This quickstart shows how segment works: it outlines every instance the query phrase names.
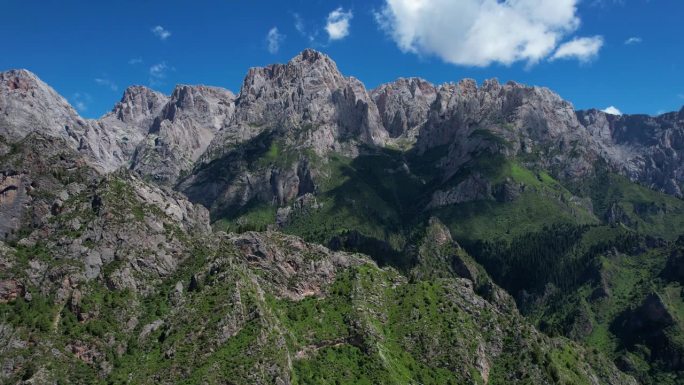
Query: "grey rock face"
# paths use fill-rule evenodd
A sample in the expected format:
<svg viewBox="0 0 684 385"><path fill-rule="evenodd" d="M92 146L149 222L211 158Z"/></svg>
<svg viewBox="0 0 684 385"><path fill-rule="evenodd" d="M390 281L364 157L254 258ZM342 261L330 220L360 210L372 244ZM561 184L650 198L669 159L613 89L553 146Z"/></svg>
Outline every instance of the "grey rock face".
<svg viewBox="0 0 684 385"><path fill-rule="evenodd" d="M100 172L110 172L124 165L165 185L176 185L194 198L203 196L202 203L210 207L219 198L223 207L241 206L257 198L264 202L285 205L305 193L316 191L316 166L311 165L310 152L325 160L331 152L356 157L365 145L380 146L399 143L392 140L407 138L420 155L437 148L446 148L446 155L435 164L447 181L470 161L483 154L516 157L530 167L548 170L556 177L574 180L591 174L598 160L603 160L614 170L654 189L681 197L684 180L684 160L681 155L684 142L684 109L657 117L640 116L611 116L595 110L576 113L571 105L546 88L530 87L512 82L503 85L494 80L485 81L479 88L471 79L436 87L421 79L410 78L383 85L369 93L358 79L343 76L330 58L318 51L306 50L287 63L251 69L245 78L238 98L224 89L202 86L178 86L170 97L141 86L130 87L110 113L97 120L82 119L66 100L27 70L14 70L0 74L0 146L0 154L8 152L9 146L33 132L60 138ZM277 163L257 169L249 168L254 161L244 149L259 141L261 135L270 135L278 144ZM218 159L228 173L209 165ZM268 152L272 141L256 152ZM243 166L235 167L226 165L229 160Z"/></svg>
<svg viewBox="0 0 684 385"><path fill-rule="evenodd" d="M193 201L202 204L216 214L228 215L249 204L269 204L277 206L287 205L302 195L315 192L316 169L305 156L289 148L281 148L288 153L278 154L281 158L293 158L288 161L273 158L274 164L264 162L264 154L270 148L279 148L284 144L277 144L272 136L260 136L243 145L237 150L197 170L189 177L181 182L178 187L182 191Z"/></svg>
<svg viewBox="0 0 684 385"><path fill-rule="evenodd" d="M43 244L53 258L76 261L76 266L82 265L82 269L75 268L65 273L75 285L95 279L103 279L103 270L105 266L115 263L117 267L112 269L107 277L107 283L111 288L136 290L145 294L153 280L170 275L188 255L190 248L188 236L203 237L211 232L207 209L192 204L179 194L153 185L126 173L103 177L86 189L72 194L66 191L64 197L67 204L36 227L21 243L27 245ZM35 266L36 281L31 283L47 291L52 290L61 283L40 273L41 266Z"/></svg>
<svg viewBox="0 0 684 385"><path fill-rule="evenodd" d="M105 115L102 119L116 119L126 124L137 126L143 128L150 127L163 108L169 100L167 96L143 86L130 86L124 92L121 101L116 104L111 112Z"/></svg>
<svg viewBox="0 0 684 385"><path fill-rule="evenodd" d="M132 168L142 174L152 176L156 180L167 183L173 183L181 173L186 172L191 169L194 163L205 151L217 132L224 127L234 114L234 95L228 90L213 87L180 85L176 87L169 100L159 112L149 126L149 133L138 147L132 162Z"/></svg>
<svg viewBox="0 0 684 385"><path fill-rule="evenodd" d="M463 202L468 202L478 200L493 200L491 183L479 174L472 174L453 188L444 191L439 189L433 193L431 200L426 209L431 209Z"/></svg>
<svg viewBox="0 0 684 385"><path fill-rule="evenodd" d="M382 85L371 91L371 95L378 108L384 126L392 138L408 134L411 129L417 130L427 119L431 104L435 101L437 94L437 88L430 83L420 78L401 78L394 82Z"/></svg>
<svg viewBox="0 0 684 385"><path fill-rule="evenodd" d="M217 131L224 127L231 118L234 112L233 95L230 91L214 87L198 86L178 86L170 97L142 86L133 86L126 89L122 98L111 111L98 120L89 120L81 118L68 102L33 74L25 70L13 70L0 74L0 135L10 142L16 142L32 132L63 138L68 146L84 155L86 161L102 172L110 172L122 166L130 167L144 175L149 175L162 182L174 183L179 174L188 170L205 150Z"/></svg>
<svg viewBox="0 0 684 385"><path fill-rule="evenodd" d="M227 126L218 132L193 173L178 185L192 200L212 208L212 212L226 212L255 201L284 206L303 194L315 192L316 166L311 164L310 154L316 154L324 159L331 151L350 156L358 155L361 145L383 145L387 137L376 106L362 84L357 79L343 77L331 59L320 52L306 50L286 64L277 64L261 68L252 68L246 77L239 95L235 101L235 113ZM262 164L270 151L272 159L267 164Z"/></svg>
<svg viewBox="0 0 684 385"><path fill-rule="evenodd" d="M47 134L71 139L73 145L78 143L77 138L70 137L70 133L73 129L77 132L85 129L87 124L84 120L79 118L76 112L63 97L29 71L25 70L12 70L0 73L0 130L0 134L13 141L19 140L35 130L42 130Z"/></svg>
<svg viewBox="0 0 684 385"><path fill-rule="evenodd" d="M100 121L86 120L80 117L64 98L30 72L25 70L11 70L0 74L0 134L10 141L18 141L30 133L35 132L64 139L69 147L80 152L91 165L104 172L110 172L129 160L133 147L129 142L134 142L142 137L136 130L124 125L108 125Z"/></svg>
<svg viewBox="0 0 684 385"><path fill-rule="evenodd" d="M23 227L39 226L61 208L69 191L78 192L80 184L98 175L97 171L88 165L77 151L70 148L63 138L31 133L13 145L13 151L0 157L0 239L13 239L18 231Z"/></svg>
<svg viewBox="0 0 684 385"><path fill-rule="evenodd" d="M448 156L442 161L446 179L450 177L464 164L480 153L500 154L509 157L518 154L534 154L532 161L535 166L556 171L562 177L577 178L590 172L597 155L592 150L589 136L578 121L571 104L563 100L556 94L545 88L524 86L513 82L502 85L495 80L488 80L480 87L472 80L467 79L455 84L446 84L439 87L436 100L430 110L428 120L418 137L417 148L422 152L444 145L449 147Z"/></svg>
<svg viewBox="0 0 684 385"><path fill-rule="evenodd" d="M674 112L654 117L643 115L612 115L596 110L581 111L577 112L579 120L588 130L601 154L608 164L624 175L653 189L681 197L684 184L684 109L678 113Z"/></svg>
<svg viewBox="0 0 684 385"><path fill-rule="evenodd" d="M269 287L278 297L299 300L309 296L319 296L324 293L324 288L334 281L337 273L345 268L366 263L362 257L340 252L334 252L320 245L312 245L304 242L299 238L274 232L264 233L245 233L238 236L230 236L227 240L237 248L252 268L258 267L264 273L258 278L262 287ZM313 255L317 258L307 258Z"/></svg>
<svg viewBox="0 0 684 385"><path fill-rule="evenodd" d="M266 131L274 130L297 137L298 145L310 148L321 154L329 150L354 152L341 141L349 140L378 145L385 143L387 134L381 122L377 108L361 82L353 78L345 78L331 59L322 53L311 50L305 50L286 64L276 64L265 67L250 69L244 81L235 106L235 114L229 126L218 134L205 157L206 161L219 157L234 144L249 140Z"/></svg>
<svg viewBox="0 0 684 385"><path fill-rule="evenodd" d="M0 236L5 236L19 230L23 218L24 210L31 200L27 190L30 189L30 181L24 174L15 174L11 171L6 174L0 174Z"/></svg>

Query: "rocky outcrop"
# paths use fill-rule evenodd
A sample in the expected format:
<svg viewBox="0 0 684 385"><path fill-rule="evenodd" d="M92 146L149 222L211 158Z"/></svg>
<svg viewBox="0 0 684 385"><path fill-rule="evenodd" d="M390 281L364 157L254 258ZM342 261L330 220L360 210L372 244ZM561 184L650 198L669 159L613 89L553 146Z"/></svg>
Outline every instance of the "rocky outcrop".
<svg viewBox="0 0 684 385"><path fill-rule="evenodd" d="M436 190L432 195L431 200L425 209L433 209L454 204L479 200L493 200L491 183L478 172L467 177L453 188L446 190Z"/></svg>
<svg viewBox="0 0 684 385"><path fill-rule="evenodd" d="M125 124L145 128L150 127L169 100L169 97L144 86L131 86L125 90L121 100L115 105L111 112L108 113L101 119L110 121L115 119Z"/></svg>
<svg viewBox="0 0 684 385"><path fill-rule="evenodd" d="M612 167L632 180L654 189L679 197L683 196L682 189L684 185L684 119L681 112L673 112L654 117L645 115L611 115L597 110L577 111L578 118L590 133L603 158Z"/></svg>
<svg viewBox="0 0 684 385"><path fill-rule="evenodd" d="M11 170L7 170L6 174L0 175L0 235L4 238L21 228L25 207L30 203L30 197L27 192L31 188L28 178L21 174L16 174Z"/></svg>
<svg viewBox="0 0 684 385"><path fill-rule="evenodd" d="M366 262L363 258L345 253L331 251L322 246L307 244L297 237L287 236L277 233L268 232L264 234L258 233L245 233L239 236L230 237L229 241L237 248L250 266L259 269L262 273L258 277L262 286L271 288L273 292L281 298L286 298L292 300L301 300L310 296L320 296L324 294L325 288L335 281L335 277L338 272L350 267L360 265Z"/></svg>
<svg viewBox="0 0 684 385"><path fill-rule="evenodd" d="M6 279L4 280L0 280L0 304L16 301L18 299L24 297L25 289L22 283L15 279Z"/></svg>
<svg viewBox="0 0 684 385"><path fill-rule="evenodd" d="M391 138L403 136L415 136L422 125L426 122L431 105L436 100L437 89L434 85L420 78L400 78L394 82L382 85L371 91L371 95L378 108L384 126Z"/></svg>
<svg viewBox="0 0 684 385"><path fill-rule="evenodd" d="M69 139L72 146L78 146L78 137L74 137L69 133L82 134L87 126L87 122L79 117L77 113L63 97L32 73L24 69L20 70L12 70L0 73L0 134L11 141L18 141L30 133L39 130L48 135L61 137Z"/></svg>
<svg viewBox="0 0 684 385"><path fill-rule="evenodd" d="M62 138L32 133L13 145L13 152L0 157L0 220L0 237L4 240L13 240L23 232L29 231L33 228L42 224L54 213L59 212L68 191L77 191L98 175L97 170L91 167L76 150L71 149Z"/></svg>
<svg viewBox="0 0 684 385"><path fill-rule="evenodd" d="M250 69L243 82L241 90L235 102L235 115L228 127L219 134L211 145L203 161L219 158L235 144L249 140L267 131L274 130L295 140L298 146L310 148L322 155L330 150L356 153L355 147L344 143L348 141L377 145L382 145L388 136L382 124L377 108L362 83L356 79L343 77L336 65L328 56L313 50L305 50L286 64L276 64L265 67Z"/></svg>
<svg viewBox="0 0 684 385"><path fill-rule="evenodd" d="M150 280L170 275L187 256L191 246L186 238L192 234L199 236L210 233L208 212L200 206L195 206L179 195L144 182L131 175L122 174L107 177L89 186L83 186L78 189L67 189L60 193L59 203L52 204L61 208L53 214L47 214L42 223L27 237L19 240L21 245L31 248L39 244L55 258L75 261L77 266L82 263L82 270L76 269L66 273L71 286L78 285L93 279L103 279L103 269L109 265L115 265L107 276L108 286L119 289L128 289L143 292L149 291ZM62 284L45 278L50 276L47 265L39 264L31 267L30 276L35 277L31 283L45 291L54 290L54 284Z"/></svg>
<svg viewBox="0 0 684 385"><path fill-rule="evenodd" d="M227 125L233 116L234 110L234 95L228 90L213 87L178 85L168 101L154 119L145 138L138 147L132 161L132 169L143 175L150 176L155 180L165 184L174 183L181 173L186 173L191 169L196 161L205 151L217 132Z"/></svg>
<svg viewBox="0 0 684 385"><path fill-rule="evenodd" d="M428 120L418 135L417 148L421 153L442 146L449 146L448 154L442 161L446 179L453 175L466 163L483 153L507 156L523 155L531 165L550 170L560 177L574 179L587 174L593 170L593 161L598 157L590 145L590 139L575 115L573 106L546 88L525 86L511 81L501 86L496 80L485 81L480 88L473 80L466 79L455 84L451 83L438 87L437 97L430 110Z"/></svg>
<svg viewBox="0 0 684 385"><path fill-rule="evenodd" d="M181 261L190 246L180 237L170 237L170 234L206 234L210 232L208 212L204 208L192 204L182 195L145 182L126 172L102 176L75 151L64 145L64 139L32 133L15 145L14 151L0 159L0 172L5 192L0 200L0 216L3 220L1 229L3 238L21 245L34 259L27 269L31 284L48 291L64 286L64 295L68 295L71 286L101 277L103 267L118 262L122 267L110 276L113 287L145 290L146 277L168 275ZM49 259L72 261L53 271L37 255Z"/></svg>
<svg viewBox="0 0 684 385"><path fill-rule="evenodd" d="M312 210L316 210L322 207L322 205L318 203L315 196L311 193L306 193L299 197L289 206L278 208L276 215L276 223L280 228L287 226L294 217L310 215Z"/></svg>
<svg viewBox="0 0 684 385"><path fill-rule="evenodd" d="M142 137L141 129L123 124L106 124L112 120L109 118L98 121L86 120L80 117L67 101L54 90L29 71L23 70L11 70L0 74L0 135L14 143L34 132L63 139L66 145L82 154L89 163L100 171L109 172L124 164L130 159L135 145Z"/></svg>

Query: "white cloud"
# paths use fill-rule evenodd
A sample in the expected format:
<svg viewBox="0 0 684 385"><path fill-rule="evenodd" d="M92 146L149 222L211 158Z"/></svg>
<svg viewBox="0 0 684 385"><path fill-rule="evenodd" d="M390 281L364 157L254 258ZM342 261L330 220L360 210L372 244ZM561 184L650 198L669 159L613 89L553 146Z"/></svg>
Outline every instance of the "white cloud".
<svg viewBox="0 0 684 385"><path fill-rule="evenodd" d="M507 65L520 61L532 64L549 57L564 37L576 30L581 22L577 14L578 0L406 0L385 0L385 5L376 15L377 20L402 51L425 55L434 55L452 64L484 67L496 63Z"/></svg>
<svg viewBox="0 0 684 385"><path fill-rule="evenodd" d="M641 43L643 41L641 37L631 37L624 41L625 46L626 45L629 45Z"/></svg>
<svg viewBox="0 0 684 385"><path fill-rule="evenodd" d="M149 72L152 77L157 78L165 78L167 74L169 67L166 63L167 62L161 62L150 67Z"/></svg>
<svg viewBox="0 0 684 385"><path fill-rule="evenodd" d="M272 54L276 54L280 48L280 44L284 41L285 37L284 35L280 34L277 27L272 27L269 31L266 38L267 46L268 51Z"/></svg>
<svg viewBox="0 0 684 385"><path fill-rule="evenodd" d="M294 13L293 15L294 19L294 24L295 28L298 32L300 34L303 36L306 35L305 25L302 17L298 13Z"/></svg>
<svg viewBox="0 0 684 385"><path fill-rule="evenodd" d="M83 93L77 92L71 96L71 101L74 107L80 112L87 112L89 103L92 101L92 97L87 93Z"/></svg>
<svg viewBox="0 0 684 385"><path fill-rule="evenodd" d="M98 84L109 88L113 91L118 91L118 85L114 82L112 80L105 78L95 78L94 81Z"/></svg>
<svg viewBox="0 0 684 385"><path fill-rule="evenodd" d="M165 29L162 26L158 25L151 29L151 32L161 40L165 40L171 36L171 32Z"/></svg>
<svg viewBox="0 0 684 385"><path fill-rule="evenodd" d="M139 58L131 58L128 62L129 65L134 65L139 64L143 62L142 58L138 57Z"/></svg>
<svg viewBox="0 0 684 385"><path fill-rule="evenodd" d="M164 79L166 79L169 71L175 71L175 68L170 66L164 61L153 65L149 68L150 82L151 85L164 85Z"/></svg>
<svg viewBox="0 0 684 385"><path fill-rule="evenodd" d="M344 38L349 35L350 22L353 17L352 11L346 11L341 7L331 11L327 18L325 29L328 34L329 40L339 40Z"/></svg>
<svg viewBox="0 0 684 385"><path fill-rule="evenodd" d="M613 106L610 106L602 110L604 113L612 115L622 115L622 112L617 108Z"/></svg>
<svg viewBox="0 0 684 385"><path fill-rule="evenodd" d="M600 36L596 36L592 37L588 37L576 38L570 41L561 44L552 56L550 60L563 59L577 59L581 62L587 62L597 57L600 49L603 45L603 38Z"/></svg>

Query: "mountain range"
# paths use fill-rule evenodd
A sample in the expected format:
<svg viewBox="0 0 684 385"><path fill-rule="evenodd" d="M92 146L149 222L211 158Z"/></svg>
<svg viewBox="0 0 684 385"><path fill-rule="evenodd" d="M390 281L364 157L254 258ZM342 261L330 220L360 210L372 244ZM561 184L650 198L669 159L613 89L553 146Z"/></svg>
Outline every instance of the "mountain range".
<svg viewBox="0 0 684 385"><path fill-rule="evenodd" d="M130 86L110 112L96 120L82 118L66 100L27 69L0 72L0 308L0 378L3 383L408 384L674 384L684 383L684 158L684 109L656 116L610 114L597 110L578 111L550 89L490 79L479 85L471 79L436 86L420 78L404 78L368 91L360 80L342 75L333 60L318 51L305 50L287 63L249 69L238 94L218 87L178 85L169 96L143 86Z"/></svg>

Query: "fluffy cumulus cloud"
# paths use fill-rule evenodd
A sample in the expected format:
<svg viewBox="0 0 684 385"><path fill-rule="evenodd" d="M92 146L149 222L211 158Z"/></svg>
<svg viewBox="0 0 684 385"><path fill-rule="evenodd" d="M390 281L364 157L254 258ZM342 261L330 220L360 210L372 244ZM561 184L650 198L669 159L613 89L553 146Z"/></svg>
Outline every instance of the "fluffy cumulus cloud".
<svg viewBox="0 0 684 385"><path fill-rule="evenodd" d="M327 22L325 28L326 31L330 40L339 40L344 38L349 35L350 22L353 17L352 11L346 11L340 7L330 12L327 18Z"/></svg>
<svg viewBox="0 0 684 385"><path fill-rule="evenodd" d="M604 112L608 114L615 115L622 115L622 112L617 108L613 106L610 106L602 110Z"/></svg>
<svg viewBox="0 0 684 385"><path fill-rule="evenodd" d="M151 29L151 32L160 39L162 40L166 40L167 39L171 36L171 32L159 25L157 25Z"/></svg>
<svg viewBox="0 0 684 385"><path fill-rule="evenodd" d="M599 36L592 37L576 38L568 42L566 42L560 45L551 58L552 60L561 59L576 59L582 62L587 62L592 60L598 55L599 51L603 44L603 38Z"/></svg>
<svg viewBox="0 0 684 385"><path fill-rule="evenodd" d="M550 56L565 37L577 29L580 23L577 13L577 0L401 0L385 0L384 6L376 15L377 21L403 51L437 56L449 63L472 66L486 66L497 63L508 65L518 61L534 64Z"/></svg>
<svg viewBox="0 0 684 385"><path fill-rule="evenodd" d="M281 43L282 43L285 37L284 35L280 34L277 27L274 27L269 30L266 37L267 49L271 54L275 54L279 51Z"/></svg>

